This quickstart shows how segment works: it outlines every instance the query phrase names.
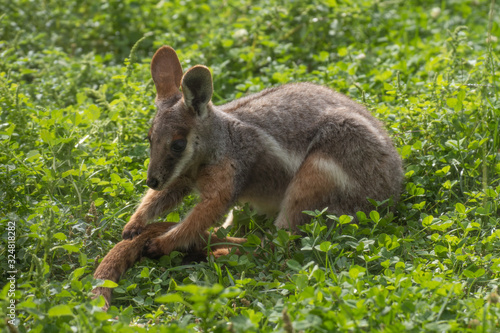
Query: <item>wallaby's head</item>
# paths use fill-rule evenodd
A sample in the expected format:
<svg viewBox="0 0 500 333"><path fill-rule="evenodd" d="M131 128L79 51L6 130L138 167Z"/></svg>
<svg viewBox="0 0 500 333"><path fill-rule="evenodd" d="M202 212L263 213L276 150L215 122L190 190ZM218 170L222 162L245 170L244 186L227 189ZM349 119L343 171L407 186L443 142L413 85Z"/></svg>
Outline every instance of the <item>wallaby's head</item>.
<svg viewBox="0 0 500 333"><path fill-rule="evenodd" d="M161 190L178 177L184 174L196 161L200 140L197 129L210 112L210 102L213 90L211 74L207 67L198 65L191 68L184 75L176 53L170 46L163 46L155 54L151 63L151 72L157 93L156 101L157 113L148 134L148 139L150 143L150 161L148 169L147 184L152 189Z"/></svg>

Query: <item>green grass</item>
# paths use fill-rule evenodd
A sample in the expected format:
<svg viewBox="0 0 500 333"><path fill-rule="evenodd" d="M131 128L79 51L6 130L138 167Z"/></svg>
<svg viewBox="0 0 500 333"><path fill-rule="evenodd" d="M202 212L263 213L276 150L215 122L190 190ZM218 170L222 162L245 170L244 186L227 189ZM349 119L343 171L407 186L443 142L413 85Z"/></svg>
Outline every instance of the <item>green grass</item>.
<svg viewBox="0 0 500 333"><path fill-rule="evenodd" d="M1 2L0 29L0 220L2 225L0 315L7 319L9 299L16 299L15 325L20 332L208 331L257 332L500 332L499 278L500 274L500 123L499 66L500 10L494 1L404 1L400 0L256 1L59 1L14 0ZM156 48L165 43L175 48L185 69L199 63L210 66L214 77L214 103L219 104L267 87L293 81L310 81L331 87L366 105L386 125L405 163L405 187L395 216L376 209L357 225L341 225L346 219L315 212L301 239L273 229L271 224L247 209L237 212L238 225L249 232L248 254L182 266L182 254L175 252L159 261L144 260L129 271L114 291L113 307L105 314L100 309L102 302L88 298L95 283L91 277L98 262L120 239L121 231L144 192L149 149L144 139L154 112L154 89L149 72L149 62ZM15 254L16 290L14 297L9 296L9 256ZM181 207L166 218L177 222L197 200L188 196ZM15 222L15 253L9 245L8 222ZM329 218L338 221L331 229L325 226Z"/></svg>

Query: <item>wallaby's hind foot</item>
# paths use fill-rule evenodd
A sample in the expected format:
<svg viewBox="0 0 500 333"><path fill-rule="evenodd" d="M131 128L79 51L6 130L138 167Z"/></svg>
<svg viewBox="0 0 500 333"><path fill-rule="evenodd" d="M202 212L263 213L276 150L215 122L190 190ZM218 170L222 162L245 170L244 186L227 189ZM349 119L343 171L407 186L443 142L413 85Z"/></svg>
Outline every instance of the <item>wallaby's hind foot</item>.
<svg viewBox="0 0 500 333"><path fill-rule="evenodd" d="M310 220L309 216L301 212L307 210L322 209L329 206L331 207L333 203L337 205L336 198L341 197L349 183L348 175L329 158L317 153L313 153L306 158L294 176L289 186L286 191L281 210L275 222L276 227L294 231L298 231L298 226L302 225Z"/></svg>

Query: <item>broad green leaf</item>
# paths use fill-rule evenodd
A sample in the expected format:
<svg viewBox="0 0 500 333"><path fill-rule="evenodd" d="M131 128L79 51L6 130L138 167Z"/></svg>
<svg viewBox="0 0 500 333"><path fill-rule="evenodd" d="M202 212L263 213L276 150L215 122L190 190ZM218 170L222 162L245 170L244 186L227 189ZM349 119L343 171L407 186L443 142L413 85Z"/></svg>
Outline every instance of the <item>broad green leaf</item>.
<svg viewBox="0 0 500 333"><path fill-rule="evenodd" d="M466 212L465 206L464 205L460 203L456 203L455 208L457 212L461 214L465 214Z"/></svg>
<svg viewBox="0 0 500 333"><path fill-rule="evenodd" d="M53 237L59 240L62 240L63 241L67 239L67 237L64 233L60 232L55 234L54 233Z"/></svg>
<svg viewBox="0 0 500 333"><path fill-rule="evenodd" d="M73 316L72 309L67 305L63 304L59 304L49 309L48 313L49 317L69 316Z"/></svg>
<svg viewBox="0 0 500 333"><path fill-rule="evenodd" d="M168 214L166 220L168 222L179 222L180 220L180 216L178 212L172 212Z"/></svg>
<svg viewBox="0 0 500 333"><path fill-rule="evenodd" d="M100 110L95 104L91 104L88 108L86 114L86 115L90 121L95 121L99 119L101 111Z"/></svg>
<svg viewBox="0 0 500 333"><path fill-rule="evenodd" d="M446 104L451 108L453 108L457 105L458 101L456 98L447 98L446 100Z"/></svg>
<svg viewBox="0 0 500 333"><path fill-rule="evenodd" d="M328 241L326 241L322 242L319 246L319 250L323 252L328 252L331 248L332 243Z"/></svg>
<svg viewBox="0 0 500 333"><path fill-rule="evenodd" d="M26 155L26 161L29 162L33 162L33 161L41 156L38 150L30 150Z"/></svg>
<svg viewBox="0 0 500 333"><path fill-rule="evenodd" d="M75 269L73 273L73 278L76 279L77 279L84 274L85 270L85 267L81 267L76 269Z"/></svg>
<svg viewBox="0 0 500 333"><path fill-rule="evenodd" d="M351 216L345 215L341 215L339 218L339 223L342 225L351 223L351 222L353 218Z"/></svg>
<svg viewBox="0 0 500 333"><path fill-rule="evenodd" d="M62 245L62 249L63 248L69 252L72 253L72 252L76 252L76 253L80 252L80 249L74 245L70 244L64 244L66 245Z"/></svg>
<svg viewBox="0 0 500 333"><path fill-rule="evenodd" d="M156 303L181 303L185 301L179 293L171 293L169 294L168 294L156 297L155 300Z"/></svg>
<svg viewBox="0 0 500 333"><path fill-rule="evenodd" d="M369 215L372 221L376 224L378 224L380 220L380 216L378 212L376 211L371 211Z"/></svg>
<svg viewBox="0 0 500 333"><path fill-rule="evenodd" d="M286 262L287 266L293 270L298 271L302 270L302 267L298 261L291 259Z"/></svg>
<svg viewBox="0 0 500 333"><path fill-rule="evenodd" d="M406 159L411 155L412 147L410 145L406 145L401 148L400 152L402 159Z"/></svg>
<svg viewBox="0 0 500 333"><path fill-rule="evenodd" d="M356 279L360 274L365 272L366 270L365 268L357 265L352 265L349 270L349 274L352 279Z"/></svg>
<svg viewBox="0 0 500 333"><path fill-rule="evenodd" d="M422 221L422 225L425 227L429 226L433 221L434 219L435 218L431 215L429 215L425 217Z"/></svg>
<svg viewBox="0 0 500 333"><path fill-rule="evenodd" d="M261 242L260 238L253 234L251 234L246 237L247 241L244 245L257 246L258 246L262 243Z"/></svg>
<svg viewBox="0 0 500 333"><path fill-rule="evenodd" d="M119 285L118 284L110 280L105 280L101 286L102 287L111 288L115 288Z"/></svg>
<svg viewBox="0 0 500 333"><path fill-rule="evenodd" d="M143 278L148 278L150 273L149 270L149 268L148 267L144 267L141 272L140 275Z"/></svg>
<svg viewBox="0 0 500 333"><path fill-rule="evenodd" d="M343 47L342 47L338 49L338 55L341 57L345 57L348 53L347 48Z"/></svg>

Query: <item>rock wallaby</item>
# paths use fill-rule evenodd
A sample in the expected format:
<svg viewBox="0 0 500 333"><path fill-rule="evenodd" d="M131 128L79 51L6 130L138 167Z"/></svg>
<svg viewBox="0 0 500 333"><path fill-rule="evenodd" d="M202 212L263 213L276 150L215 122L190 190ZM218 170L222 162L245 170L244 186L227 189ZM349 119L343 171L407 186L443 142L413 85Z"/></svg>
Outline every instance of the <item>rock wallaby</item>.
<svg viewBox="0 0 500 333"><path fill-rule="evenodd" d="M275 226L293 231L311 219L301 211L328 208L329 213L355 215L357 211L369 212L372 207L367 198L380 201L390 198L398 200L403 176L401 159L381 123L372 116L366 108L343 95L328 88L309 83L294 83L267 89L221 106L214 106L211 101L213 90L211 73L206 66L196 65L184 73L176 53L171 47L163 46L155 54L151 63L151 72L157 93L156 101L157 113L148 134L150 158L146 183L150 188L122 232L123 239L139 238L149 222L179 204L184 196L195 190L199 195L200 201L182 222L158 232L143 242L145 256L158 257L176 250L196 251L206 245L207 230L217 222L237 203L248 203L257 211L275 217ZM225 243L244 243L242 238L226 238Z"/></svg>
<svg viewBox="0 0 500 333"><path fill-rule="evenodd" d="M296 83L268 89L220 106L211 104L213 89L211 73L207 67L197 64L184 74L176 53L171 47L163 46L155 54L151 63L151 71L157 94L156 100L157 112L148 134L151 151L146 183L150 187L136 211L124 228L122 235L124 239L132 238L140 234L147 222L173 208L191 191L199 192L200 201L183 221L150 242L146 251L151 256L161 256L176 250L188 249L200 243L207 229L223 218L224 214L237 203L248 203L256 210L272 216L276 214L275 226L295 230L310 219L301 211L327 208L330 213L355 215L357 211L370 211L372 207L367 198L381 201L391 197L398 200L402 178L401 160L391 140L381 124L364 107L341 94L324 87L309 83ZM235 242L245 241L240 239L230 239Z"/></svg>

